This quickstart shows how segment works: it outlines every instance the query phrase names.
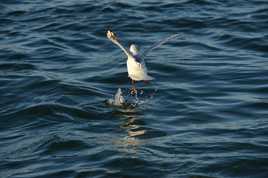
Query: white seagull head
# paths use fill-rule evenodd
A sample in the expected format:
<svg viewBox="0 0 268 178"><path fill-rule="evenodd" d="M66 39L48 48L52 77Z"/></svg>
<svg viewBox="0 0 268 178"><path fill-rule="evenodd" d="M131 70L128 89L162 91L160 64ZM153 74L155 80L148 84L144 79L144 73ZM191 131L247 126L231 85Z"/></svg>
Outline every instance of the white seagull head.
<svg viewBox="0 0 268 178"><path fill-rule="evenodd" d="M136 56L138 54L138 50L139 51L137 46L133 44L131 44L130 47L130 49L129 49L132 54L132 55Z"/></svg>

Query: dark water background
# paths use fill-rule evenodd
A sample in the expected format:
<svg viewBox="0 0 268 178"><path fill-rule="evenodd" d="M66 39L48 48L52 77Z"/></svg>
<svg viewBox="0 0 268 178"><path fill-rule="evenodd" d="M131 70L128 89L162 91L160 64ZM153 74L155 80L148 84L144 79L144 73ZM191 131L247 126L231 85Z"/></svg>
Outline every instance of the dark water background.
<svg viewBox="0 0 268 178"><path fill-rule="evenodd" d="M137 0L129 1L53 0L0 0L0 178L76 178L103 177L128 178L132 177L205 178L268 178L268 172L268 2L264 0L187 0L147 1ZM124 54L106 38L105 33L108 28L112 28L127 46L133 41L143 49L172 34L178 33L184 38L178 38L152 52L146 59L149 73L157 79L148 85L140 84L147 94L157 88L157 92L153 97L137 107L123 109L107 106L104 101L112 96L119 87L126 90L130 87Z"/></svg>

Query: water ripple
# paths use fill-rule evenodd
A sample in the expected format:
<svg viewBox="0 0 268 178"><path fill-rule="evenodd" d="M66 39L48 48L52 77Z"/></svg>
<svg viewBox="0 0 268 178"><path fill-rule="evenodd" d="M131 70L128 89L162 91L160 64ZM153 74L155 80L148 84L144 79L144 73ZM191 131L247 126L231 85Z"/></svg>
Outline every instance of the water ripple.
<svg viewBox="0 0 268 178"><path fill-rule="evenodd" d="M0 164L0 177L65 177L183 177L187 178L246 177L267 178L267 127L268 105L267 64L268 49L267 22L267 2L263 0L242 1L220 0L145 1L100 1L84 0L79 2L74 0L34 1L2 0L0 6L0 34L2 38L0 42L0 156L2 160ZM141 82L137 84L139 91L139 104L135 107L112 107L104 102L112 97L119 87L127 95L130 87L130 81L127 74L124 54L106 38L105 32L109 29L115 31L125 47L136 42L142 51L156 42L173 34L180 34L176 38L152 52L145 58L149 73L157 79L149 84Z"/></svg>

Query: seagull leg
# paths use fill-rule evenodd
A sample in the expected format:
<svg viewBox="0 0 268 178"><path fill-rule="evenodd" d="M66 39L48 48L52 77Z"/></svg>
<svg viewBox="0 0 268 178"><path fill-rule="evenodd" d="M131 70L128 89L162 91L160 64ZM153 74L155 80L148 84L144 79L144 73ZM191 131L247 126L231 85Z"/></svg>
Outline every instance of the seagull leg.
<svg viewBox="0 0 268 178"><path fill-rule="evenodd" d="M135 82L136 81L132 80L131 79L132 87L130 90L131 95L133 95L137 94L137 90L135 86Z"/></svg>

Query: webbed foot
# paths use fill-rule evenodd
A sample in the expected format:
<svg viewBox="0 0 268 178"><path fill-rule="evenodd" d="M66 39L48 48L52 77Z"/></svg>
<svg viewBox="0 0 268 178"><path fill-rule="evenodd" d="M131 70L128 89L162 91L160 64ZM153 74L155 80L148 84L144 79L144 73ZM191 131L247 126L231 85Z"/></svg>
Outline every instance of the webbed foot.
<svg viewBox="0 0 268 178"><path fill-rule="evenodd" d="M138 91L135 87L132 87L130 90L130 94L134 96L135 95L139 92Z"/></svg>

